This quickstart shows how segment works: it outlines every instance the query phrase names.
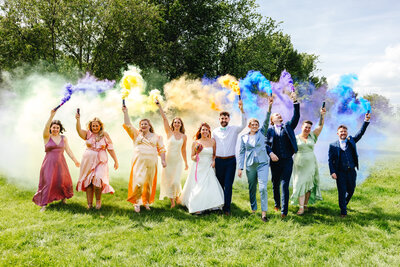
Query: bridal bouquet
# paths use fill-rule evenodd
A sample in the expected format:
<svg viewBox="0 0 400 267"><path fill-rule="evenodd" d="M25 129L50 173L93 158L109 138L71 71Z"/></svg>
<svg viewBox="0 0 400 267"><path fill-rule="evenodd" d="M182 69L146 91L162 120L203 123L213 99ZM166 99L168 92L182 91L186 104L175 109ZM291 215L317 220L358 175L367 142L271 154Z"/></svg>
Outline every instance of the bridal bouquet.
<svg viewBox="0 0 400 267"><path fill-rule="evenodd" d="M198 154L202 151L203 147L203 145L199 143L197 143L195 147L195 153Z"/></svg>

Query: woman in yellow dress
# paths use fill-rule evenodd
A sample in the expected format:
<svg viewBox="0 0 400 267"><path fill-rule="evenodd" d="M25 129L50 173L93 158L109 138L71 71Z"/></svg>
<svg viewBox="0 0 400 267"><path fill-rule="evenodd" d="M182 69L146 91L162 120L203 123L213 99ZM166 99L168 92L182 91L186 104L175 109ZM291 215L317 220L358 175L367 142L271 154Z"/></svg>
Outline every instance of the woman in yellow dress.
<svg viewBox="0 0 400 267"><path fill-rule="evenodd" d="M166 168L165 153L166 151L163 144L162 137L154 133L154 130L149 120L145 119L140 120L139 125L139 129L137 129L132 125L129 117L127 108L123 106L122 110L124 114L124 124L123 126L133 141L134 147L128 191L128 201L134 204L135 212L140 212L140 205L144 205L147 210L150 210L149 204L154 203L157 181L157 166L158 160L157 155L160 155L162 166Z"/></svg>

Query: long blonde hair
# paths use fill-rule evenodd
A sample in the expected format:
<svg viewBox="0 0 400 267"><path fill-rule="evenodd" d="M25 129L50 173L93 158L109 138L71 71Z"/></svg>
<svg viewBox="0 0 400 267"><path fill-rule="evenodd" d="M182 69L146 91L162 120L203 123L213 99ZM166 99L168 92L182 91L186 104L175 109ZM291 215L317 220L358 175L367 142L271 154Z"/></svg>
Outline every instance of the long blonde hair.
<svg viewBox="0 0 400 267"><path fill-rule="evenodd" d="M87 126L87 129L91 131L93 134L92 127L93 122L97 122L99 124L100 128L100 129L96 138L96 141L100 141L104 136L104 125L99 118L96 117L94 118L90 121L89 122Z"/></svg>

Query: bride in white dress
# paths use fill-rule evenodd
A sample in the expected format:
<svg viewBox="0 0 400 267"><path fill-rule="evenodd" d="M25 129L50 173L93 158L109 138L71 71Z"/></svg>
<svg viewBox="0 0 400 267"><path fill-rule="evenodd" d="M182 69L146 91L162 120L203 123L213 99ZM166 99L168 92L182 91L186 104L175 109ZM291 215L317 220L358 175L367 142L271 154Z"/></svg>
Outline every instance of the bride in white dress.
<svg viewBox="0 0 400 267"><path fill-rule="evenodd" d="M192 146L192 160L194 160L191 169L184 186L181 197L181 203L187 207L190 213L199 213L206 210L214 209L224 206L224 195L223 190L219 183L215 174L215 143L214 139L211 139L211 133L210 126L206 123L202 123L196 135L196 140Z"/></svg>

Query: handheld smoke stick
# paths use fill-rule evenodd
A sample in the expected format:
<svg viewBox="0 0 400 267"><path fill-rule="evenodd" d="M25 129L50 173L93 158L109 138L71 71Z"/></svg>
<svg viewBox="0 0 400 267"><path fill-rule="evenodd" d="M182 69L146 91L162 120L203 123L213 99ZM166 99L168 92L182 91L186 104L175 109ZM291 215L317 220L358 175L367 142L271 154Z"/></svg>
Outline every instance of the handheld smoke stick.
<svg viewBox="0 0 400 267"><path fill-rule="evenodd" d="M370 114L370 110L367 110L367 114Z"/></svg>
<svg viewBox="0 0 400 267"><path fill-rule="evenodd" d="M77 114L80 115L80 108L77 108Z"/></svg>
<svg viewBox="0 0 400 267"><path fill-rule="evenodd" d="M241 99L241 95L239 93L238 97L240 101Z"/></svg>
<svg viewBox="0 0 400 267"><path fill-rule="evenodd" d="M322 108L325 108L326 103L327 102L323 101L322 106Z"/></svg>
<svg viewBox="0 0 400 267"><path fill-rule="evenodd" d="M122 106L125 107L126 107L125 100L126 99L122 99Z"/></svg>
<svg viewBox="0 0 400 267"><path fill-rule="evenodd" d="M56 107L55 106L54 111L58 110L63 104L64 103L60 104Z"/></svg>

